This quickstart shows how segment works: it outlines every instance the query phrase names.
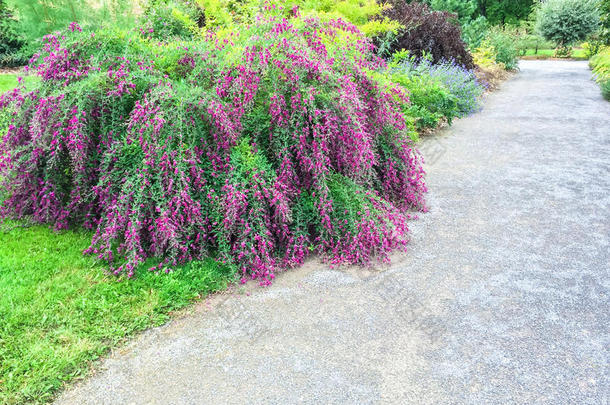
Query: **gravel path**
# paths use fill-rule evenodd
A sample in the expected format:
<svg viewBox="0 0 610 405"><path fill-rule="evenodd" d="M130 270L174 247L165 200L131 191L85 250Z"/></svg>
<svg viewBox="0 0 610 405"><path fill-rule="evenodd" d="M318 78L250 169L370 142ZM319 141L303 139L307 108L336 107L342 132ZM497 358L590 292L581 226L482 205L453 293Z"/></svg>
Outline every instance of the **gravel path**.
<svg viewBox="0 0 610 405"><path fill-rule="evenodd" d="M352 269L332 270L314 261L300 269L282 274L273 287L217 296L196 306L189 314L161 328L150 330L103 362L101 372L60 396L59 404L366 403L464 404L481 403L605 404L609 399L610 292L610 103L604 101L584 62L522 61L521 72L486 99L484 110L427 140L421 147L427 158L430 212L412 223L413 239L409 252L394 258L391 266L379 270Z"/></svg>

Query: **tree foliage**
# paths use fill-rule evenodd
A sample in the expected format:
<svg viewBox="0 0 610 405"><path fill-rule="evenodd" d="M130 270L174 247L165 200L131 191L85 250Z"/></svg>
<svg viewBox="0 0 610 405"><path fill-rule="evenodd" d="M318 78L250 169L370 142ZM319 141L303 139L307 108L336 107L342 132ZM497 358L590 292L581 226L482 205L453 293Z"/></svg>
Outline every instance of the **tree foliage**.
<svg viewBox="0 0 610 405"><path fill-rule="evenodd" d="M538 11L536 28L543 37L554 42L560 47L570 46L577 42L585 40L591 34L599 28L600 20L600 16L598 6L598 2L594 0L548 0L540 6Z"/></svg>
<svg viewBox="0 0 610 405"><path fill-rule="evenodd" d="M46 34L63 29L71 22L77 22L84 27L93 27L112 22L117 23L124 27L133 20L132 11L134 6L132 2L119 0L98 0L93 8L91 0L6 0L8 5L15 11L15 15L19 21L19 29L29 42L34 42Z"/></svg>
<svg viewBox="0 0 610 405"><path fill-rule="evenodd" d="M503 24L510 24L515 25L519 22L527 18L532 11L535 1L533 0L512 0L508 1L504 0L477 0L478 6L477 12L481 15L486 17L490 24L494 25Z"/></svg>
<svg viewBox="0 0 610 405"><path fill-rule="evenodd" d="M398 0L392 0L389 4L393 6L384 10L383 16L400 22L404 27L395 36L388 38L387 42L381 44L384 51L391 53L403 49L408 50L413 54L420 57L427 53L435 63L445 60L452 60L465 67L470 68L474 66L471 56L461 36L461 30L455 14L445 11L434 11L428 5L420 3L408 3Z"/></svg>
<svg viewBox="0 0 610 405"><path fill-rule="evenodd" d="M602 0L600 4L601 24L601 37L603 41L606 45L610 45L610 0Z"/></svg>
<svg viewBox="0 0 610 405"><path fill-rule="evenodd" d="M431 0L429 4L434 10L443 11L448 11L456 14L460 21L469 20L472 18L474 13L477 8L477 4L476 0Z"/></svg>
<svg viewBox="0 0 610 405"><path fill-rule="evenodd" d="M23 63L20 53L21 48L24 46L24 41L18 29L18 23L14 18L11 10L7 6L4 0L0 0L0 66L11 66Z"/></svg>
<svg viewBox="0 0 610 405"><path fill-rule="evenodd" d="M483 17L488 21L490 25L502 25L507 24L516 25L520 21L526 19L531 12L536 0L435 0L408 0L405 2L410 3L415 1L427 4L438 10L445 10L457 13L461 20L465 15L469 15L473 20L479 17Z"/></svg>

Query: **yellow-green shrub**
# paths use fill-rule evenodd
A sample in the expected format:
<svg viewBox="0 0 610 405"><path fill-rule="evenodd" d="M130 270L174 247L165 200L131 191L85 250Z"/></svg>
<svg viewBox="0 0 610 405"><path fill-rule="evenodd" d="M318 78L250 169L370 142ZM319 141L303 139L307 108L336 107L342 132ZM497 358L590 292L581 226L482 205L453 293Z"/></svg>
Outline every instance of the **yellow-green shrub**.
<svg viewBox="0 0 610 405"><path fill-rule="evenodd" d="M474 62L477 66L476 74L479 80L487 84L489 89L497 88L499 84L507 77L508 72L504 63L497 61L497 53L495 47L488 41L486 40L481 43L481 45L472 52Z"/></svg>
<svg viewBox="0 0 610 405"><path fill-rule="evenodd" d="M596 81L600 82L605 81L610 79L610 47L606 47L599 52L590 59L589 64L596 78Z"/></svg>
<svg viewBox="0 0 610 405"><path fill-rule="evenodd" d="M583 48L585 56L589 59L594 56L598 53L603 50L603 44L598 40L593 40L585 42L581 43L581 48Z"/></svg>
<svg viewBox="0 0 610 405"><path fill-rule="evenodd" d="M485 68L489 68L499 66L505 69L502 63L496 63L497 53L495 49L488 40L484 40L478 48L476 48L472 54L474 62L477 66Z"/></svg>
<svg viewBox="0 0 610 405"><path fill-rule="evenodd" d="M334 18L341 18L355 25L367 36L374 36L390 32L396 32L401 26L399 22L384 18L373 19L372 17L380 15L386 6L375 0L345 0L341 1L327 0L289 0L285 1L273 0L266 2L261 6L260 0L196 0L196 4L201 11L205 20L202 28L203 34L208 30L220 31L229 30L239 24L249 24L254 22L256 15L263 10L267 15L274 14L286 17L293 17L297 14L305 15L314 14L324 21ZM168 0L164 2L175 8L178 1L174 0ZM191 28L192 24L187 21L182 21ZM193 7L185 4L184 8Z"/></svg>
<svg viewBox="0 0 610 405"><path fill-rule="evenodd" d="M605 47L603 49L590 59L589 64L592 70L595 77L596 82L600 85L602 94L606 99L610 101L610 47Z"/></svg>

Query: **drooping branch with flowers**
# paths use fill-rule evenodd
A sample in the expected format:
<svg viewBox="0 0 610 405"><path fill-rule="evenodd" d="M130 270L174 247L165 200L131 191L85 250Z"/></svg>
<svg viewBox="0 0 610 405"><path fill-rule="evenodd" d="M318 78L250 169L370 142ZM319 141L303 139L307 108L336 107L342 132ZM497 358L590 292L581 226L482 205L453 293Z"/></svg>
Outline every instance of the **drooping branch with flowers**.
<svg viewBox="0 0 610 405"><path fill-rule="evenodd" d="M28 218L62 229L81 226L95 231L88 253L108 262L113 273L133 275L138 265L152 257L159 259L155 270L210 256L231 265L242 279L253 278L268 285L277 270L299 265L313 252L334 264L365 264L407 244L410 212L425 209L422 159L411 143L402 108L409 98L401 88L381 79L377 72L386 65L372 51L371 43L355 26L338 19L326 21L311 17L280 18L269 15L228 38L209 34L203 40L183 42L158 42L139 33L110 30L84 32L75 24L67 32L45 36L43 49L31 61L30 72L41 78L33 87L22 86L0 97L0 107L10 122L0 141L1 217Z"/></svg>

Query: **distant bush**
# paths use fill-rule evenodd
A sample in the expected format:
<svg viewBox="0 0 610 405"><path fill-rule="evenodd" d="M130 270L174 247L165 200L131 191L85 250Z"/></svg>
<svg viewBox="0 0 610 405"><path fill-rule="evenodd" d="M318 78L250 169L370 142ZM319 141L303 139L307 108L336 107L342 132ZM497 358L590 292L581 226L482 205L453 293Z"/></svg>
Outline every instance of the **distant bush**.
<svg viewBox="0 0 610 405"><path fill-rule="evenodd" d="M484 41L478 48L473 51L472 55L477 68L475 73L479 79L485 83L489 88L494 89L506 78L508 73L504 64L496 62L497 54L495 49L488 41Z"/></svg>
<svg viewBox="0 0 610 405"><path fill-rule="evenodd" d="M256 23L222 39L211 33L194 41L153 41L137 33L114 29L83 31L74 23L68 32L45 36L43 49L36 55L29 71L42 79L30 89L19 88L0 96L0 107L9 113L9 125L0 142L0 180L8 196L1 204L0 217L26 218L60 228L84 226L95 230L89 253L109 263L113 272L131 275L138 264L153 256L159 259L157 270L211 255L229 265L242 279L253 278L269 284L277 269L300 265L311 252L321 253L331 264L364 263L407 245L409 210L424 209L424 176L420 156L408 138L407 120L401 110L410 100L404 90L375 73L385 69L384 61L372 54L372 44L355 26L337 18L325 22L313 17L278 18L262 15Z"/></svg>
<svg viewBox="0 0 610 405"><path fill-rule="evenodd" d="M600 51L590 58L589 63L590 66L593 70L593 72L597 78L601 78L610 77L610 47L603 47Z"/></svg>
<svg viewBox="0 0 610 405"><path fill-rule="evenodd" d="M484 39L487 33L488 28L488 24L487 20L483 17L478 17L478 18L470 20L462 24L462 37L467 45L469 49L476 49L481 43Z"/></svg>
<svg viewBox="0 0 610 405"><path fill-rule="evenodd" d="M518 55L519 53L517 48L518 42L518 38L510 33L499 27L495 27L490 29L486 37L485 41L494 48L495 54L495 59L496 63L503 64L507 70L513 70L517 68L518 64Z"/></svg>
<svg viewBox="0 0 610 405"><path fill-rule="evenodd" d="M366 35L370 37L384 34L390 32L396 32L400 26L401 21L393 21L388 18L381 17L384 6L382 1L374 0L344 0L340 1L332 0L274 0L275 9L284 10L284 15L297 12L305 16L309 13L316 13L321 19L332 18L341 18L355 25ZM261 0L249 0L254 4L257 10Z"/></svg>
<svg viewBox="0 0 610 405"><path fill-rule="evenodd" d="M519 53L517 48L518 40L515 36L509 34L503 29L499 27L493 27L487 34L486 38L480 44L472 53L474 62L477 66L482 67L495 69L497 67L507 70L513 70L517 68L518 64L518 55Z"/></svg>
<svg viewBox="0 0 610 405"><path fill-rule="evenodd" d="M21 33L19 32L18 23L13 17L12 12L8 7L4 0L0 0L0 67L10 67L23 65L27 63L27 59L22 50L25 45L25 41Z"/></svg>
<svg viewBox="0 0 610 405"><path fill-rule="evenodd" d="M580 41L584 41L587 37L598 29L600 22L600 18L597 0L548 0L542 3L538 11L536 27L539 33L545 38L553 42L559 47L569 47Z"/></svg>
<svg viewBox="0 0 610 405"><path fill-rule="evenodd" d="M606 47L601 50L589 60L589 64L593 71L596 76L602 78L606 77L610 77L610 47Z"/></svg>
<svg viewBox="0 0 610 405"><path fill-rule="evenodd" d="M581 46L584 52L586 58L589 59L604 49L604 44L600 37L596 36L592 36L588 41L582 43Z"/></svg>
<svg viewBox="0 0 610 405"><path fill-rule="evenodd" d="M589 60L589 65L593 71L594 77L596 81L600 86L603 94L605 98L610 100L609 96L610 88L610 47L606 47L601 50Z"/></svg>
<svg viewBox="0 0 610 405"><path fill-rule="evenodd" d="M205 24L205 16L202 10L194 4L185 1L177 0L169 0L167 1L151 1L146 9L139 23L139 30L144 37L154 38L160 40L167 41L178 38L191 39L198 35L199 28Z"/></svg>
<svg viewBox="0 0 610 405"><path fill-rule="evenodd" d="M610 79L606 79L600 83L600 85L603 97L607 100L610 101Z"/></svg>
<svg viewBox="0 0 610 405"><path fill-rule="evenodd" d="M388 8L384 10L383 16L399 21L404 27L397 34L378 39L381 50L388 56L397 51L408 50L414 55L420 57L427 53L435 64L444 60L452 60L464 67L470 68L474 66L471 56L461 36L461 30L454 14L444 11L435 11L430 9L428 5L419 3L408 3L398 0L391 0Z"/></svg>
<svg viewBox="0 0 610 405"><path fill-rule="evenodd" d="M499 65L496 61L497 53L494 47L488 42L483 42L479 47L475 49L472 54L474 62L478 67L490 67L493 65ZM505 65L501 64L502 69L505 69Z"/></svg>
<svg viewBox="0 0 610 405"><path fill-rule="evenodd" d="M488 24L486 17L477 13L478 9L478 5L476 0L431 0L427 1L421 1L430 5L432 9L440 11L447 11L455 14L461 28L462 34L462 38L467 45L469 49L473 49L479 46L484 37L487 30Z"/></svg>

